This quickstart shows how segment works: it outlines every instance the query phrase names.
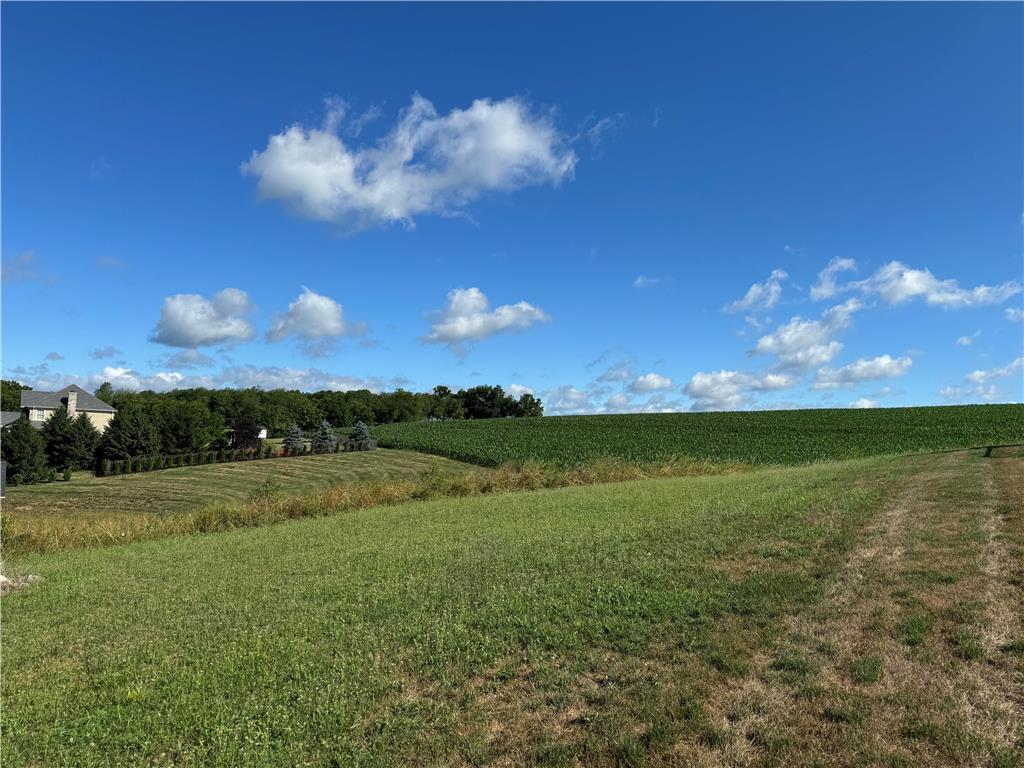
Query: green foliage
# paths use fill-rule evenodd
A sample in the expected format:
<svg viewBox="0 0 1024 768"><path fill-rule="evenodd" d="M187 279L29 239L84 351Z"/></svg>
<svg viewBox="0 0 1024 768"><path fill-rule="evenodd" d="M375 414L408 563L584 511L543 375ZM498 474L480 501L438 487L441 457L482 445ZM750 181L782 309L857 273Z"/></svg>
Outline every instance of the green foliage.
<svg viewBox="0 0 1024 768"><path fill-rule="evenodd" d="M83 447L80 441L80 433L74 422L70 417L66 409L62 407L56 410L44 423L41 430L41 434L44 441L47 464L56 470L62 471L67 468L77 467L83 451Z"/></svg>
<svg viewBox="0 0 1024 768"><path fill-rule="evenodd" d="M30 390L31 388L15 380L0 380L0 410L9 411L21 411L20 396L23 390Z"/></svg>
<svg viewBox="0 0 1024 768"><path fill-rule="evenodd" d="M325 420L322 421L315 434L312 442L313 452L318 453L325 453L334 452L336 441L335 435L330 423Z"/></svg>
<svg viewBox="0 0 1024 768"><path fill-rule="evenodd" d="M86 468L94 464L94 459L101 437L101 433L94 425L89 415L83 412L78 415L74 421L74 428L76 435L76 444L78 452L75 463L78 468Z"/></svg>
<svg viewBox="0 0 1024 768"><path fill-rule="evenodd" d="M369 431L366 425L362 421L358 421L354 426L349 436L350 440L360 442L371 439Z"/></svg>
<svg viewBox="0 0 1024 768"><path fill-rule="evenodd" d="M126 405L119 410L110 422L101 439L98 450L103 458L123 459L159 453L160 449L159 436L155 425L138 406Z"/></svg>
<svg viewBox="0 0 1024 768"><path fill-rule="evenodd" d="M62 476L64 481L70 481L72 478L72 470L69 468L67 468L63 471Z"/></svg>
<svg viewBox="0 0 1024 768"><path fill-rule="evenodd" d="M46 461L44 441L38 430L31 426L27 420L21 419L4 429L0 445L0 455L8 464L8 479L13 485L34 483L43 480Z"/></svg>
<svg viewBox="0 0 1024 768"><path fill-rule="evenodd" d="M380 446L418 450L485 465L532 459L561 466L575 466L606 455L641 462L659 461L678 456L715 461L733 461L754 464L789 464L1024 442L1024 405L983 405L881 409L827 409L788 411L580 416L390 424L374 428Z"/></svg>
<svg viewBox="0 0 1024 768"><path fill-rule="evenodd" d="M218 414L211 413L205 404L198 401L168 399L163 401L157 413L161 448L165 453L191 452L204 447L221 435L224 430L224 419Z"/></svg>
<svg viewBox="0 0 1024 768"><path fill-rule="evenodd" d="M111 405L115 405L115 394L112 385L108 382L103 382L100 386L94 393L95 397L104 402Z"/></svg>
<svg viewBox="0 0 1024 768"><path fill-rule="evenodd" d="M294 455L301 454L304 450L305 442L302 430L297 424L293 424L288 430L282 443L290 455Z"/></svg>
<svg viewBox="0 0 1024 768"><path fill-rule="evenodd" d="M257 449L261 444L261 440L259 436L260 431L260 427L252 417L247 416L239 419L234 422L233 442L232 443L234 447L245 450Z"/></svg>

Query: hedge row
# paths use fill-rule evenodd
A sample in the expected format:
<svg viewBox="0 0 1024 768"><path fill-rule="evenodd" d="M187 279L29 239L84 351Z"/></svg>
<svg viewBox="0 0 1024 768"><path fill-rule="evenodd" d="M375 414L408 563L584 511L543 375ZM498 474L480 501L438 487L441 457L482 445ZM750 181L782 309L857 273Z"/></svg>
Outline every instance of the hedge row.
<svg viewBox="0 0 1024 768"><path fill-rule="evenodd" d="M169 455L144 456L117 460L102 459L95 468L96 476L105 476L153 471L180 467L232 462L306 455L314 453L311 445L307 445L301 450L288 448L283 446L277 451L271 446L249 449L228 449ZM376 447L376 441L366 441L374 443L372 447L357 447L341 440L335 442L333 453L351 450L371 450Z"/></svg>

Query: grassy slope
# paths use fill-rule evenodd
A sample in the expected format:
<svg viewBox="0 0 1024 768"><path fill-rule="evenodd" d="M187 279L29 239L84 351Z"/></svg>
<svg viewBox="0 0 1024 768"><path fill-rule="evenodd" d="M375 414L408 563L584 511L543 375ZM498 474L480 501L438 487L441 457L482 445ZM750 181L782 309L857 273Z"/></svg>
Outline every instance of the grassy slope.
<svg viewBox="0 0 1024 768"><path fill-rule="evenodd" d="M679 455L700 459L758 464L792 464L890 454L900 454L1024 442L1024 404L882 409L839 409L722 413L691 413L554 417L523 419L406 423L378 426L373 430L381 445L422 451L486 465L531 459L569 467L600 456L615 456L634 461L657 461Z"/></svg>
<svg viewBox="0 0 1024 768"><path fill-rule="evenodd" d="M952 741L953 761L944 757L945 720L916 720L903 736L901 720L881 743L864 736L863 705L834 683L871 645L837 659L827 675L806 632L790 633L815 606L832 606L838 568L886 515L886 497L913 486L912 499L938 493L935 512L947 525L929 526L915 543L948 542L974 579L984 563L973 551L988 539L959 534L990 515L994 465L975 455L861 461L722 477L672 479L412 504L230 533L18 559L13 570L41 574L45 581L3 598L4 764L368 765L486 763L503 754L515 764L692 764L691 757L726 763L731 750L775 764L805 765L841 754L892 764L952 764L998 753L989 739ZM720 709L731 692L745 691L754 675L761 689L790 697L778 714L806 706L822 731L796 732L784 721L737 735ZM927 648L936 674L952 668L946 634L957 632L956 615L930 625L936 644ZM870 641L884 644L894 623L920 609L909 601L876 627ZM911 585L929 596L956 585L938 577ZM850 607L840 594L829 619ZM1020 508L1003 510L1016 521Z"/></svg>
<svg viewBox="0 0 1024 768"><path fill-rule="evenodd" d="M266 479L277 480L287 494L326 488L339 482L414 477L435 467L458 472L466 467L460 463L408 451L380 450L375 452L340 453L198 466L110 477L96 477L88 472L77 472L71 481L9 488L3 511L14 515L48 513L80 515L84 513L108 513L171 514L216 502L243 500Z"/></svg>

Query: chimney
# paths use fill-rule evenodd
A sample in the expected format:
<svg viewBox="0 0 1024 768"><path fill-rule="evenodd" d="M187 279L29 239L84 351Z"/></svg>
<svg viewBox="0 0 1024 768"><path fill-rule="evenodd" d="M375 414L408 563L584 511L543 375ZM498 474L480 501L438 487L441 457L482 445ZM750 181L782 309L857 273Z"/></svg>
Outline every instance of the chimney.
<svg viewBox="0 0 1024 768"><path fill-rule="evenodd" d="M70 418L75 418L77 414L77 391L73 389L70 389L67 394L67 411Z"/></svg>

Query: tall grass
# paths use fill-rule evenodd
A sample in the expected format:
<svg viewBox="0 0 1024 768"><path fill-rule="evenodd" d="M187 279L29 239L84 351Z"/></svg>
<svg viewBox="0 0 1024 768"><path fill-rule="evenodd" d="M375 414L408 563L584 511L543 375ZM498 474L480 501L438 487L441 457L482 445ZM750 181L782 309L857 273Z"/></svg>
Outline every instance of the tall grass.
<svg viewBox="0 0 1024 768"><path fill-rule="evenodd" d="M507 463L493 469L482 468L468 472L452 473L435 468L417 477L345 482L321 491L285 496L279 484L272 480L263 481L243 502L216 502L194 510L167 514L109 513L84 516L39 515L3 512L2 544L5 555L29 552L51 552L82 547L103 546L175 535L202 534L363 509L445 497L463 497L678 476L734 473L743 470L745 465L676 458L660 462L643 464L612 458L600 458L566 470L537 462Z"/></svg>

